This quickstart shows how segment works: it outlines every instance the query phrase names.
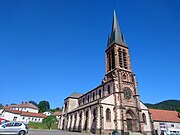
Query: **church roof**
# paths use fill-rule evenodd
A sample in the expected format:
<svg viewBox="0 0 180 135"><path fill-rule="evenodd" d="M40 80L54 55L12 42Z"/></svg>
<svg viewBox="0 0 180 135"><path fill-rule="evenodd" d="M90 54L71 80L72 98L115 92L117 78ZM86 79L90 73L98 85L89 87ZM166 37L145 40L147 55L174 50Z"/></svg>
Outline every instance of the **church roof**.
<svg viewBox="0 0 180 135"><path fill-rule="evenodd" d="M111 46L112 44L116 43L124 46L127 47L126 42L125 44L124 34L122 33L121 35L121 33L117 17L116 12L114 9L114 13L112 25L111 35L108 36L108 41L107 48Z"/></svg>
<svg viewBox="0 0 180 135"><path fill-rule="evenodd" d="M179 123L180 122L180 118L177 111L163 110L153 109L149 109L149 110L152 115L152 117L153 121L157 121L170 122L178 122Z"/></svg>
<svg viewBox="0 0 180 135"><path fill-rule="evenodd" d="M68 98L78 98L83 95L79 93L75 93L71 94Z"/></svg>

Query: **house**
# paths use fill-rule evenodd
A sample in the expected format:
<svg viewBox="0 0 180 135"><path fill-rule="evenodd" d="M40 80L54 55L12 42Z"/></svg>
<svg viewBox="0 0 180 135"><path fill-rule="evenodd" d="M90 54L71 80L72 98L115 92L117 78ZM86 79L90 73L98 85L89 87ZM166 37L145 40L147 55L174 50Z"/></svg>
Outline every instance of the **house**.
<svg viewBox="0 0 180 135"><path fill-rule="evenodd" d="M42 113L45 114L47 116L49 116L53 114L49 111L47 111Z"/></svg>
<svg viewBox="0 0 180 135"><path fill-rule="evenodd" d="M61 111L57 111L53 113L54 117L55 115L58 122L58 129L60 129L61 121L62 116L62 112Z"/></svg>
<svg viewBox="0 0 180 135"><path fill-rule="evenodd" d="M29 112L38 113L39 109L40 108L38 108L34 105L30 103L26 102L22 102L21 104L17 104L13 105L5 106L4 109L8 109L22 111Z"/></svg>
<svg viewBox="0 0 180 135"><path fill-rule="evenodd" d="M2 113L0 114L0 118L3 118L10 121L16 121L23 122L27 124L29 122L42 122L42 120L47 116L44 114L40 113L28 112L16 110L8 109L4 109Z"/></svg>
<svg viewBox="0 0 180 135"><path fill-rule="evenodd" d="M38 112L39 108L38 108L32 104L30 103L25 102L24 104L24 102L21 104L5 106L2 110L1 108L0 114L0 118L3 118L10 121L17 121L27 123L31 121L32 122L42 122L42 121L46 116L45 114L39 113Z"/></svg>
<svg viewBox="0 0 180 135"><path fill-rule="evenodd" d="M170 134L178 134L176 135L180 134L180 113L179 113L176 111L163 110L153 109L149 109L152 116L153 124L155 133L158 135L160 135L165 134L163 135Z"/></svg>
<svg viewBox="0 0 180 135"><path fill-rule="evenodd" d="M90 90L83 94L75 93L65 98L61 121L60 125L60 129L78 132L85 132L99 134L111 134L114 130L118 131L121 135L128 134L151 134L152 129L151 124L151 120L148 108L140 102L140 98L138 93L136 77L131 67L129 48L125 40L125 37L123 33L121 33L116 14L115 10L114 12L111 34L109 35L108 40L106 51L106 72L101 84L93 89Z"/></svg>
<svg viewBox="0 0 180 135"><path fill-rule="evenodd" d="M62 114L62 112L61 111L57 111L52 114L52 115L56 116L56 119L59 120L61 118Z"/></svg>

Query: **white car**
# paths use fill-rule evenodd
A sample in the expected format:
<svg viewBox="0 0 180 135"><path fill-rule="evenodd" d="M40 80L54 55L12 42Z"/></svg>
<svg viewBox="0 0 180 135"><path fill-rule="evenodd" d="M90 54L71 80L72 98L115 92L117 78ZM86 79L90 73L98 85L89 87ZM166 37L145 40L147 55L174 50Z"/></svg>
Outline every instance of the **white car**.
<svg viewBox="0 0 180 135"><path fill-rule="evenodd" d="M24 123L20 122L9 122L5 123L1 125L0 126L0 135L7 135L11 134L16 135L26 135L28 133L28 129L26 125Z"/></svg>

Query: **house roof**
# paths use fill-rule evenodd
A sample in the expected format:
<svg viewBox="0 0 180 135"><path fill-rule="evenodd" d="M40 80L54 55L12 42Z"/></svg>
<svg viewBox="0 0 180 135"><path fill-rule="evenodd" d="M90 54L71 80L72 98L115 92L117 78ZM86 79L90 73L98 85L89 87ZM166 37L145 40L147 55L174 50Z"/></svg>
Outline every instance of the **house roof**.
<svg viewBox="0 0 180 135"><path fill-rule="evenodd" d="M22 117L23 116L27 116L36 117L45 118L46 116L46 115L41 113L37 113L25 112L21 112Z"/></svg>
<svg viewBox="0 0 180 135"><path fill-rule="evenodd" d="M13 110L9 108L5 108L3 112L5 111L8 112L16 114L21 114L21 112L17 110Z"/></svg>
<svg viewBox="0 0 180 135"><path fill-rule="evenodd" d="M23 104L11 105L3 107L6 109L9 108L30 108L38 110L40 109L38 108L34 105L30 103L21 103Z"/></svg>
<svg viewBox="0 0 180 135"><path fill-rule="evenodd" d="M45 114L39 113L26 112L22 111L15 110L9 109L4 109L4 111L12 113L22 115L20 116L24 116L37 117L44 118L47 116Z"/></svg>
<svg viewBox="0 0 180 135"><path fill-rule="evenodd" d="M163 110L153 109L149 109L149 110L152 115L152 117L153 121L157 121L170 122L178 122L179 124L180 120L180 117L178 117L178 112L177 111Z"/></svg>
<svg viewBox="0 0 180 135"><path fill-rule="evenodd" d="M53 115L57 116L61 116L62 114L62 112L58 111L56 112L54 112Z"/></svg>

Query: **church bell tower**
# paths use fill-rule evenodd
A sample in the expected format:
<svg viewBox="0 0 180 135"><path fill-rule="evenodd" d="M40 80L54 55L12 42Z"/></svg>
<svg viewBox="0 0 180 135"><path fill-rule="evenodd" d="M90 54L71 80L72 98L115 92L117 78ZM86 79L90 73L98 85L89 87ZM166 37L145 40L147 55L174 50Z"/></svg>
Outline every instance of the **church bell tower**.
<svg viewBox="0 0 180 135"><path fill-rule="evenodd" d="M108 36L108 41L106 51L106 74L107 74L116 69L120 69L128 71L131 71L131 66L130 62L129 49L125 41L124 35L125 34L120 32L120 28L118 22L115 10L114 11L114 15L112 24L112 28L111 35Z"/></svg>
<svg viewBox="0 0 180 135"><path fill-rule="evenodd" d="M114 9L114 14L111 33L108 37L108 41L106 51L106 74L104 79L103 82L104 83L112 81L114 82L114 87L113 91L115 103L114 111L115 113L115 121L114 119L116 130L118 130L122 132L122 133L127 132L142 132L143 127L142 126L142 122L139 95L138 96L137 84L135 75L132 70L131 65L130 59L129 48L127 44L126 43L125 38L123 33L121 33L116 14L116 12Z"/></svg>

